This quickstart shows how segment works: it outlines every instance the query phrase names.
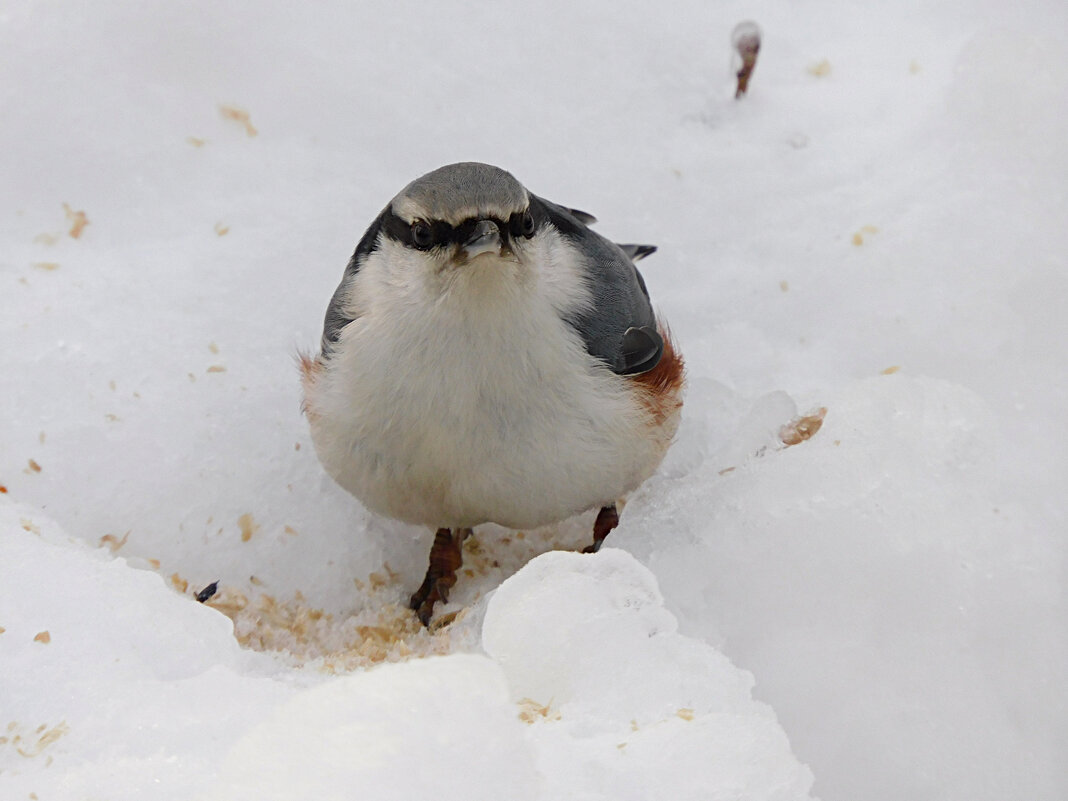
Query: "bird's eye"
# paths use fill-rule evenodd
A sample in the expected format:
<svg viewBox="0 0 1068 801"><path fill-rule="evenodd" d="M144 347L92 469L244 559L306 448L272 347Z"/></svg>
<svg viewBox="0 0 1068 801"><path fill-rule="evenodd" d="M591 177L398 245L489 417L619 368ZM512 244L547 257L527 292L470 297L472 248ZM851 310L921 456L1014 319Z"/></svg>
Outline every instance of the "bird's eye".
<svg viewBox="0 0 1068 801"><path fill-rule="evenodd" d="M521 236L528 238L533 236L535 229L535 221L529 209L523 212L516 212L510 219L510 230L513 236Z"/></svg>
<svg viewBox="0 0 1068 801"><path fill-rule="evenodd" d="M433 244L434 238L432 229L425 221L417 220L411 224L411 230L412 240L416 247L422 249L427 249Z"/></svg>

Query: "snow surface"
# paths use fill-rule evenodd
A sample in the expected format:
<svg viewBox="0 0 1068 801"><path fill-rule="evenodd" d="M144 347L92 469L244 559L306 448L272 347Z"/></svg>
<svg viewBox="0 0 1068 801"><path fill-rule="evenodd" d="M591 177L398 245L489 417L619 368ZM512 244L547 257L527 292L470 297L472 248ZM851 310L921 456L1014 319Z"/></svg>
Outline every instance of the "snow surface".
<svg viewBox="0 0 1068 801"><path fill-rule="evenodd" d="M410 798L427 789L440 798L1057 799L1068 797L1068 605L1064 599L1068 288L1068 7L1060 2L802 3L538 4L460 4L18 3L0 9L0 336L0 798ZM534 533L482 527L465 547L465 572L443 614L455 621L426 633L403 607L423 572L431 533L371 516L322 474L300 415L294 353L315 346L325 305L360 234L390 196L418 174L463 158L501 164L539 194L595 213L606 236L660 245L642 270L688 361L689 387L680 436L660 472L630 499L608 549L593 557L546 550L584 545L591 515ZM729 33L742 19L758 21L765 38L747 98L734 102ZM811 440L784 448L780 427L822 407L827 417ZM217 578L222 590L207 606L191 595Z"/></svg>

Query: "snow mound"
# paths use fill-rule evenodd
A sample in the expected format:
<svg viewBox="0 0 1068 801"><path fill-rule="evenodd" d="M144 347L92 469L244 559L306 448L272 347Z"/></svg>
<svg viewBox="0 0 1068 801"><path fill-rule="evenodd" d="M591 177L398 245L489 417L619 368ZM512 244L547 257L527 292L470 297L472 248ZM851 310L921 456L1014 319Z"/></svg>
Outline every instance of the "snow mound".
<svg viewBox="0 0 1068 801"><path fill-rule="evenodd" d="M819 398L828 410L818 434L793 448L759 446L741 459L737 442L768 442L777 428L769 409L783 405L773 397L755 399L750 409L727 410L715 411L713 388L698 386L695 408L707 408L725 430L726 445L702 456L680 452L689 469L673 478L669 467L633 500L614 540L654 570L672 611L686 622L683 632L713 644L758 677L756 696L774 706L796 752L819 776L817 791L832 798L934 798L948 775L973 798L1010 797L1014 788L1027 787L1029 797L1056 797L1058 740L1028 739L1012 720L1037 721L1056 732L1064 701L1029 693L991 693L991 687L1063 687L1066 652L1058 600L1061 546L1021 504L1000 456L1007 450L1005 422L977 393L950 382L896 372L850 383ZM826 775L819 767L845 761L854 767L850 774ZM1001 763L1003 753L1030 767L1024 778ZM873 794L872 783L881 776L896 793Z"/></svg>
<svg viewBox="0 0 1068 801"><path fill-rule="evenodd" d="M285 685L263 677L275 668L267 657L240 649L225 618L170 591L157 573L129 568L124 561L65 539L56 525L37 513L0 501L0 564L19 568L5 571L0 593L0 725L6 738L0 745L0 779L4 798L26 798L31 791L42 798L103 797L112 799L187 798L202 785L226 740L292 691Z"/></svg>
<svg viewBox="0 0 1068 801"><path fill-rule="evenodd" d="M475 800L537 799L538 775L514 707L508 703L506 686L500 669L487 657L459 654L376 668L333 680L326 685L301 692L273 712L270 719L247 734L225 759L219 782L205 798L233 801L279 801L302 798L330 801L359 797L401 801L422 798Z"/></svg>
<svg viewBox="0 0 1068 801"><path fill-rule="evenodd" d="M771 708L750 699L751 678L708 645L678 634L675 617L664 609L654 575L626 552L607 548L594 556L556 551L538 557L502 585L490 600L483 626L483 647L504 669L513 699L526 706L547 787L546 798L621 799L807 799L813 776L796 760Z"/></svg>
<svg viewBox="0 0 1068 801"><path fill-rule="evenodd" d="M768 801L807 799L812 774L795 759L771 709L749 698L752 679L709 646L680 635L650 572L626 553L609 549L595 556L555 552L538 557L489 598L482 629L487 653L438 656L381 666L338 677L240 648L224 615L177 593L158 575L70 539L51 520L0 500L0 563L21 567L0 584L0 676L19 676L18 683L3 682L0 771L5 797L144 799L339 799L352 797L465 799L730 799Z"/></svg>

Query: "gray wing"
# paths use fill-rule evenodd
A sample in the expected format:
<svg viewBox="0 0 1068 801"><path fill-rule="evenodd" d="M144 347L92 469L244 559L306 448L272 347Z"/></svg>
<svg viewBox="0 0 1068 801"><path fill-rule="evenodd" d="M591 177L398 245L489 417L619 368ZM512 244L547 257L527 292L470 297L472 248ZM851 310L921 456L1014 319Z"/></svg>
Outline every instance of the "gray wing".
<svg viewBox="0 0 1068 801"><path fill-rule="evenodd" d="M656 320L644 281L633 262L655 251L655 246L639 245L617 245L591 230L585 222L591 215L576 216L571 210L537 197L532 197L532 207L537 202L539 215L544 215L585 257L586 278L596 301L592 307L565 318L582 338L589 353L606 364L614 372L621 375L634 375L652 370L659 362L663 352L663 341L657 330Z"/></svg>
<svg viewBox="0 0 1068 801"><path fill-rule="evenodd" d="M352 320L343 310L346 289L351 280L359 270L368 255L377 249L379 236L387 214L391 209L387 206L365 232L346 267L342 280L333 295L326 311L321 347L324 355L328 354L333 344L337 342L341 332Z"/></svg>

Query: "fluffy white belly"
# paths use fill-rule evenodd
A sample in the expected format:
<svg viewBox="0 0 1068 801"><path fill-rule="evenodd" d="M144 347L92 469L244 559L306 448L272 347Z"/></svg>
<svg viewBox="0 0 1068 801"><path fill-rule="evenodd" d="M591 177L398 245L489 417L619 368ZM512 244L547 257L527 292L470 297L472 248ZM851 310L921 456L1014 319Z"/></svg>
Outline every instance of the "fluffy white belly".
<svg viewBox="0 0 1068 801"><path fill-rule="evenodd" d="M492 521L514 529L540 526L613 501L637 487L656 468L673 433L675 419L656 425L632 386L588 355L577 337L551 307L517 301L490 309L451 304L447 298L437 305L409 310L401 306L361 316L344 330L337 348L306 383L306 402L314 443L324 465L337 482L378 514L435 527L466 527Z"/></svg>

